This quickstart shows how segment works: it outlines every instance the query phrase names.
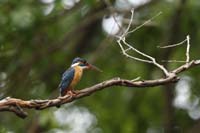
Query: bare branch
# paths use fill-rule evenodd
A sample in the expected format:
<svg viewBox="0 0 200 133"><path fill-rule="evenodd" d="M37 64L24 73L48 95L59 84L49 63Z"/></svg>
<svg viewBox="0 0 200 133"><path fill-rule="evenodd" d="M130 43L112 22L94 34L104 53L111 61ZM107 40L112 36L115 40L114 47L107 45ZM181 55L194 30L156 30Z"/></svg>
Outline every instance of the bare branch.
<svg viewBox="0 0 200 133"><path fill-rule="evenodd" d="M123 33L121 36L116 36L118 39L118 41L117 41L121 49L123 54L127 57L131 58L138 61L149 63L151 63L155 65L161 69L167 77L169 74L169 72L161 65L156 62L155 58L152 57L138 50L130 45L126 42L126 38L125 37L129 34L139 29L145 25L150 22L155 18L161 14L163 12L160 12L156 15L150 19L146 21L142 24L131 31L128 30L130 30L133 19L134 13L134 9L132 9L131 12L131 16L130 21L126 29ZM149 60L141 59L130 55L127 53L126 52L130 50L132 50L145 57L149 59L151 60ZM111 11L112 13L113 11L113 7L112 7L110 2L108 1L110 0L105 0L105 2L109 7L110 5ZM122 45L121 40L126 46L130 47L129 48L125 50ZM118 25L121 30L123 30L122 28L118 23L114 15L113 17L115 21Z"/></svg>
<svg viewBox="0 0 200 133"><path fill-rule="evenodd" d="M144 53L133 47L133 46L126 42L126 36L131 33L135 31L143 26L147 23L151 21L153 19L161 14L161 12L157 14L157 15L146 21L145 22L145 23L137 27L131 31L129 31L132 23L134 14L134 10L131 10L131 16L130 21L124 33L119 37L117 37L118 39L117 41L122 51L122 52L125 56L135 60L147 63L153 64L157 67L163 71L166 76L169 76L169 73L167 69L163 66L158 63L157 63L156 59L151 56ZM132 50L141 55L145 57L146 58L150 59L148 60L139 58L132 56L127 53L127 51L130 51L128 50ZM128 48L129 49L124 50L123 44L126 45ZM123 43L122 45L122 41Z"/></svg>
<svg viewBox="0 0 200 133"><path fill-rule="evenodd" d="M27 117L27 113L22 109L32 109L41 110L52 107L57 107L63 104L68 103L69 103L76 100L90 95L97 92L98 91L105 89L112 86L116 86L133 87L151 87L155 86L164 85L177 82L180 78L176 75L191 68L195 66L196 66L200 65L200 60L194 60L177 68L171 72L169 73L173 73L168 76L168 77L152 80L144 80L138 81L138 78L134 79L133 81L131 80L116 78L111 79L97 84L93 86L80 90L74 97L67 95L63 97L59 97L54 99L46 100L25 100L7 97L7 98L0 100L0 111L7 111L15 113L15 114L21 118L23 118Z"/></svg>

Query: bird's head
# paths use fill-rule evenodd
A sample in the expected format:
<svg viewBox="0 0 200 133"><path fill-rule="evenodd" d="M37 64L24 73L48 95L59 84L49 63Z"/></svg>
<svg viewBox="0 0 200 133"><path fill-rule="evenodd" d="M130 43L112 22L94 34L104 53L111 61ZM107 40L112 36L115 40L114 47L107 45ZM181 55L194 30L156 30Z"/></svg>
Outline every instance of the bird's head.
<svg viewBox="0 0 200 133"><path fill-rule="evenodd" d="M102 72L100 69L93 65L88 63L85 59L77 57L72 61L71 67L79 66L80 67L85 70L86 69L91 69L96 70Z"/></svg>

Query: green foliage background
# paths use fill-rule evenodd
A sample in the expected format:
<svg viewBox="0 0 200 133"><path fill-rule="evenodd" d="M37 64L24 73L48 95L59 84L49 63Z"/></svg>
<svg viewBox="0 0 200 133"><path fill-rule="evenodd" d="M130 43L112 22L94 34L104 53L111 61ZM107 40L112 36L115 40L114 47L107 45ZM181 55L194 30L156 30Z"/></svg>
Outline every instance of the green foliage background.
<svg viewBox="0 0 200 133"><path fill-rule="evenodd" d="M119 77L129 79L133 79L139 76L143 79L153 79L161 77L162 73L156 68L150 64L141 63L127 58L123 56L114 38L106 35L102 28L102 20L104 16L110 15L110 11L104 1L88 0L78 2L70 9L65 9L62 4L62 1L58 0L53 2L54 8L47 16L43 13L49 4L34 0L0 0L0 99L9 96L24 99L46 99L58 96L59 92L57 88L60 81L61 75L70 65L73 58L78 56L83 57L103 70L103 73L98 73L91 71L86 72L83 78L76 88L84 88L114 77ZM175 86L167 87L160 86L151 88L136 88L114 87L98 92L91 96L76 101L73 105L60 107L65 110L69 110L72 107L84 107L95 116L97 122L86 132L119 133L141 133L145 132L149 133L168 132L195 132L200 126L199 119L192 119L188 114L187 110L174 107L172 104L174 97L167 95L168 91L175 95ZM155 57L159 61L172 59L185 60L185 46L171 49L162 50L155 47L158 45L164 45L176 43L184 40L188 33L191 38L191 59L199 59L200 44L200 24L200 2L197 0L178 0L174 1L164 0L154 0L146 5L136 9L134 19L139 21L139 25L162 10L162 15L158 17L153 21L153 25L148 25L133 33L127 38L129 42L137 48ZM58 121L54 116L54 112L61 109L54 108L50 108L42 111L28 110L29 117L23 120L8 112L0 112L0 132L43 132L47 133L58 132L70 132L69 125L60 125ZM189 76L192 80L191 89L192 93L191 98L200 96L200 73L199 68L195 68L183 74ZM180 63L164 63L170 70L180 65ZM119 12L126 18L130 18L130 11ZM139 26L136 23L132 28ZM70 113L63 117L64 120ZM168 120L168 117L173 119Z"/></svg>

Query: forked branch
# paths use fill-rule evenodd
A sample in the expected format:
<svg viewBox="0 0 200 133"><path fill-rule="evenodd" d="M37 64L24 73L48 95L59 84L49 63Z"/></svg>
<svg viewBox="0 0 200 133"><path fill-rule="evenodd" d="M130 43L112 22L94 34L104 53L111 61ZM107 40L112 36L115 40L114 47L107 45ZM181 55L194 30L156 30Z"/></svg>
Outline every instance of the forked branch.
<svg viewBox="0 0 200 133"><path fill-rule="evenodd" d="M142 27L149 22L151 22L153 19L161 14L161 13L160 11L157 15L146 21L145 22L134 29L132 30L130 30L132 21L133 21L134 11L135 10L131 10L131 16L130 21L124 33L120 36L115 36L119 39L117 41L119 46L120 46L122 53L126 56L130 58L138 61L152 64L159 68L164 73L166 77L170 76L170 74L166 68L162 65L157 62L155 58L142 52L137 49L133 47L134 46L125 41L127 40L126 39L127 35L129 35L129 34L134 32L140 28ZM144 59L138 58L127 53L127 51L130 51L131 50L141 55L146 58L148 59ZM126 47L125 46L129 48L127 49L123 48Z"/></svg>

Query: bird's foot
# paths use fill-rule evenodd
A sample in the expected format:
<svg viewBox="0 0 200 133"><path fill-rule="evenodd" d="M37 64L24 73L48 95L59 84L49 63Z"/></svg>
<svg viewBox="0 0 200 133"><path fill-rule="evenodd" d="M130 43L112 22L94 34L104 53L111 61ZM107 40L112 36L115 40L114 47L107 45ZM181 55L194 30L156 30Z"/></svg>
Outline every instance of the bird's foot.
<svg viewBox="0 0 200 133"><path fill-rule="evenodd" d="M80 93L79 91L69 90L68 90L66 94L62 96L59 97L59 99L63 100L67 98L70 99L76 96Z"/></svg>
<svg viewBox="0 0 200 133"><path fill-rule="evenodd" d="M77 94L77 92L72 90L70 90L67 92L67 96L68 94L71 98L76 96Z"/></svg>
<svg viewBox="0 0 200 133"><path fill-rule="evenodd" d="M77 95L78 93L78 91L69 90L69 92L68 90L66 94L62 96L62 95L58 97L58 99L63 100L67 99L71 99ZM58 109L60 106L61 105L57 105Z"/></svg>
<svg viewBox="0 0 200 133"><path fill-rule="evenodd" d="M81 92L78 90L74 91L73 89L72 92L74 95L77 95Z"/></svg>

